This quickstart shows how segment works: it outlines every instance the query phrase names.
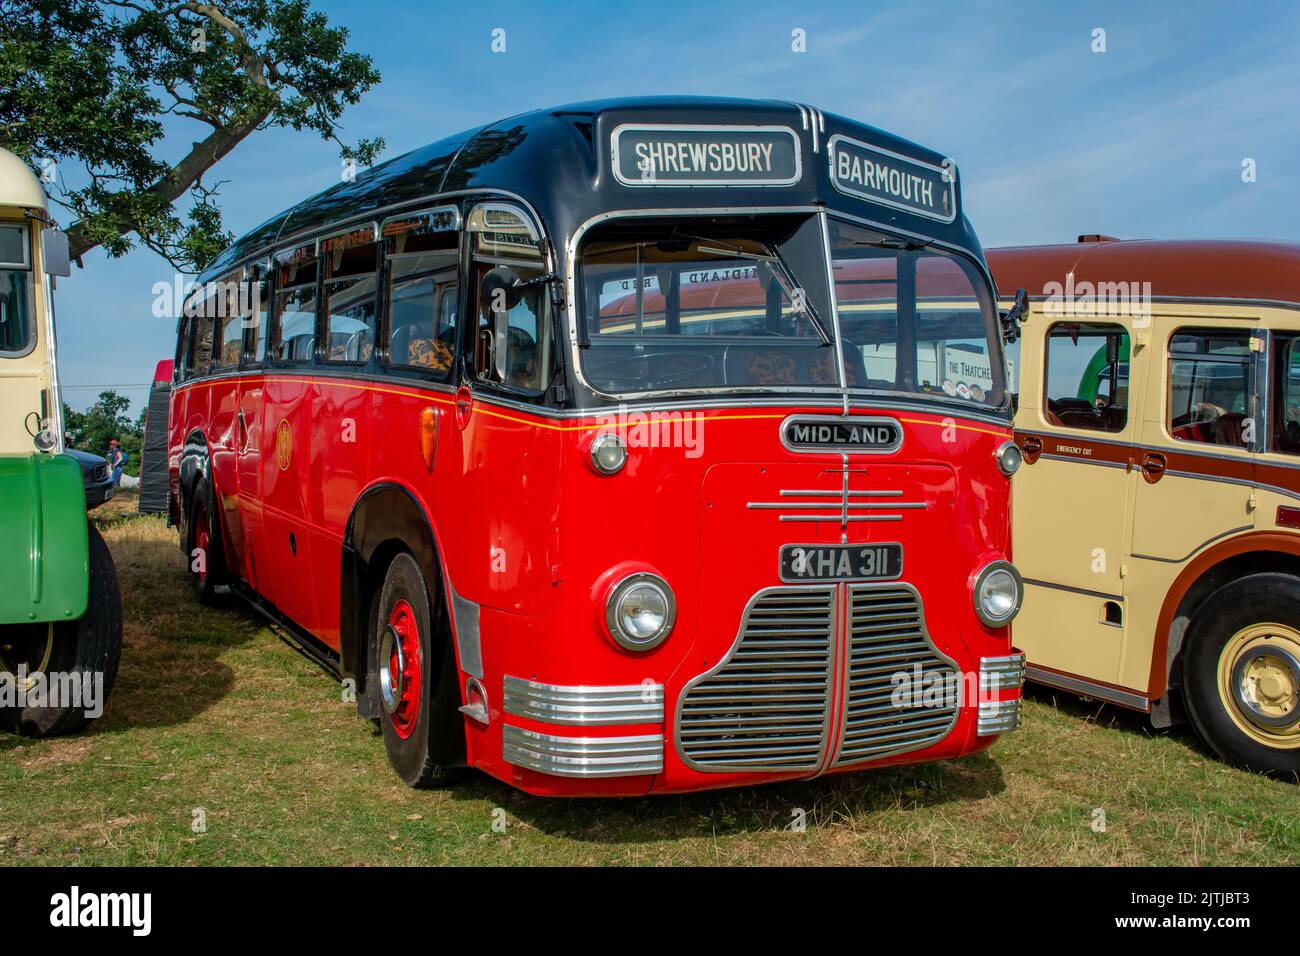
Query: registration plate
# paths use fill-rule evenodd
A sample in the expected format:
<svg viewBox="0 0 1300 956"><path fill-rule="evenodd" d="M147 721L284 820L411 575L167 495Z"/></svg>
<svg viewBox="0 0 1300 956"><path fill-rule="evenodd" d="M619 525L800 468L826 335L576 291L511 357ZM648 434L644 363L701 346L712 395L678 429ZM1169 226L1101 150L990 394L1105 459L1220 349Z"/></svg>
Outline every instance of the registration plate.
<svg viewBox="0 0 1300 956"><path fill-rule="evenodd" d="M896 542L848 545L785 545L780 550L780 577L783 582L862 580L892 580L902 575L902 546Z"/></svg>

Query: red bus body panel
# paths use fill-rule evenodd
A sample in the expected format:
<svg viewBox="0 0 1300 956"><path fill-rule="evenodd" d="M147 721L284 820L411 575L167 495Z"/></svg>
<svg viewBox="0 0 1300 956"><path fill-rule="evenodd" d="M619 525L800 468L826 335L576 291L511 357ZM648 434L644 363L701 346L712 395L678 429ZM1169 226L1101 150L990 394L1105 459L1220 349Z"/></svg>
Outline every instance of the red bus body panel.
<svg viewBox="0 0 1300 956"><path fill-rule="evenodd" d="M181 448L195 431L206 434L230 569L253 590L330 648L339 649L341 558L350 515L363 491L379 483L399 485L411 494L429 520L442 561L447 606L455 595L476 604L489 723L465 720L469 764L536 795L622 795L693 790L808 776L805 772L704 772L685 765L674 741L674 714L684 686L722 660L736 641L745 604L762 588L779 585L778 552L785 543L839 543L839 519L791 525L749 503L775 501L783 488L840 490L844 458L838 453L792 452L780 440L780 424L790 414L840 414L839 405L745 405L677 413L697 420L697 447L641 447L632 436L638 421L544 415L496 403L477 392L466 427L458 428L452 392L405 379L250 372L177 385L171 400L172 481L175 492ZM926 507L906 512L898 522L849 524L849 542L899 541L904 551L903 580L918 588L931 641L965 673L978 671L981 657L1011 654L1010 628L991 630L977 621L972 600L972 577L988 561L1010 558L1009 482L997 469L995 451L1011 437L1011 427L935 413L855 406L852 414L889 416L902 424L903 445L891 454L849 454L849 488L890 487ZM507 722L530 731L588 736L663 735L662 773L608 778L566 778L522 768L503 760L502 726ZM560 685L664 685L664 721L651 724L562 728L500 711L506 675ZM678 619L668 640L647 653L624 651L605 632L605 596L614 579L641 569L659 574L675 591ZM997 738L976 736L976 707L963 701L953 730L932 747L830 771L954 757L982 749ZM621 430L629 444L627 466L613 477L596 474L588 458L594 435ZM429 468L420 441L421 416L428 408L437 414L436 457Z"/></svg>

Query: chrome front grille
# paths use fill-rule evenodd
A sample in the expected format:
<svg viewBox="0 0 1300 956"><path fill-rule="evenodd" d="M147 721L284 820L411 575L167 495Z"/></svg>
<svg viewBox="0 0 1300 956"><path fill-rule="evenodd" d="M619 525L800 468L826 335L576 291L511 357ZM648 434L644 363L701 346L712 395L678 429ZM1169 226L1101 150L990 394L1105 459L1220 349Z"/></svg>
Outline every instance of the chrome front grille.
<svg viewBox="0 0 1300 956"><path fill-rule="evenodd" d="M821 758L828 720L835 634L836 587L816 586L770 588L758 593L747 605L737 640L726 660L688 684L679 699L677 737L680 753L686 765L709 771L748 770L816 770Z"/></svg>
<svg viewBox="0 0 1300 956"><path fill-rule="evenodd" d="M909 585L848 585L848 667L841 741L836 766L871 760L928 746L946 737L957 719L961 681L957 664L939 653L927 636L919 594ZM909 693L895 695L901 687Z"/></svg>
<svg viewBox="0 0 1300 956"><path fill-rule="evenodd" d="M927 635L920 596L912 586L893 582L886 584L815 585L768 588L756 594L745 608L738 639L722 663L688 683L679 699L676 724L677 749L686 765L702 771L782 770L816 772L833 756L836 766L855 764L925 747L942 740L954 727L959 710L960 672L955 662L939 653ZM829 725L831 704L843 694L833 734ZM849 603L843 612L845 633L837 634L841 598ZM902 673L912 695L895 697ZM837 652L846 658L837 675L843 688L835 689Z"/></svg>

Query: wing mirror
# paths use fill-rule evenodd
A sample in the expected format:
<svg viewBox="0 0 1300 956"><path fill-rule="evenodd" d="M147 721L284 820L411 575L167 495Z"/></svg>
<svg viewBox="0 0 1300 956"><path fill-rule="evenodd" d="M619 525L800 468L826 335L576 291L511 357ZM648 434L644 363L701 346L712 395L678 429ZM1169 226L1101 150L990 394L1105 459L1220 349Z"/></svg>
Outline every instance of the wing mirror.
<svg viewBox="0 0 1300 956"><path fill-rule="evenodd" d="M1000 321L1002 334L1005 342L1009 344L1015 342L1019 336L1018 326L1025 321L1029 308L1029 302L1026 290L1020 287L1016 292L1012 307L1005 312L1000 313Z"/></svg>
<svg viewBox="0 0 1300 956"><path fill-rule="evenodd" d="M41 238L42 258L45 272L51 276L69 277L71 273L70 252L69 241L66 233L54 226L41 230Z"/></svg>

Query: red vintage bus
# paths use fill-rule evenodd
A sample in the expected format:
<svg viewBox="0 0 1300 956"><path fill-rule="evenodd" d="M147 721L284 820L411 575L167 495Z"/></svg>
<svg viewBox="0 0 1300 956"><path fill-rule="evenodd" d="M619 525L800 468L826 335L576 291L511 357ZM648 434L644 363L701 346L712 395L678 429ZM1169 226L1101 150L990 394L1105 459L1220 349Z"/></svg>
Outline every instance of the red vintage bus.
<svg viewBox="0 0 1300 956"><path fill-rule="evenodd" d="M876 129L803 106L767 101L662 98L578 104L509 118L401 156L279 214L238 241L204 273L180 320L168 419L168 518L177 525L200 599L234 593L277 621L296 642L354 687L359 714L379 723L393 769L410 786L430 785L469 765L537 795L638 795L789 779L974 753L1019 724L1023 659L1010 642L1022 584L1009 556L1009 480L1016 466L996 295L976 238L961 210L954 166L940 155Z"/></svg>

